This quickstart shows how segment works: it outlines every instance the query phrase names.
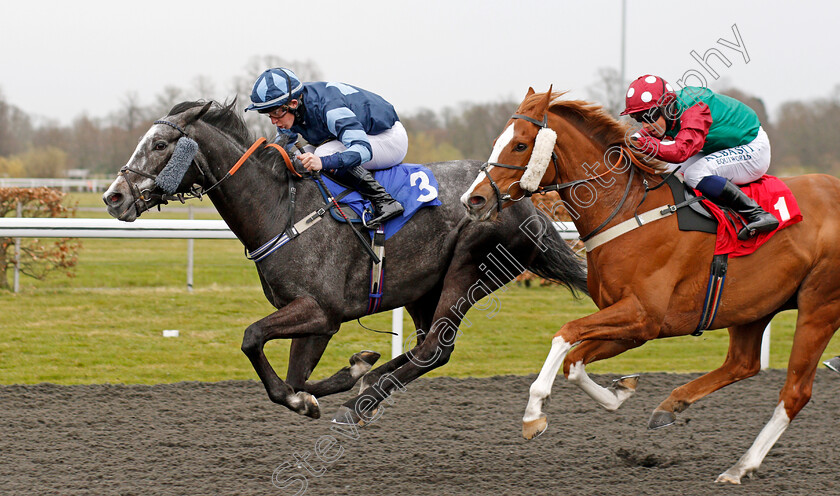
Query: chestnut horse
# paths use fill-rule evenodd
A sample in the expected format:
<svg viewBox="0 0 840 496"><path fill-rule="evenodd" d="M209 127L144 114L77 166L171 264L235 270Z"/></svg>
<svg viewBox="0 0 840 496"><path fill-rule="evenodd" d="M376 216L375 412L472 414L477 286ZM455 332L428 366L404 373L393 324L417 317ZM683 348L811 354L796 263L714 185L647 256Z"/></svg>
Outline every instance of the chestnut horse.
<svg viewBox="0 0 840 496"><path fill-rule="evenodd" d="M778 232L754 254L730 259L722 301L709 329L729 328L730 346L723 366L673 391L655 410L650 423L652 429L673 423L676 414L721 387L757 374L760 368L760 347L763 330L775 314L786 309L799 309L786 381L771 419L741 459L717 478L719 482L740 483L741 478L755 471L791 421L808 402L820 356L840 324L840 204L840 180L826 175L809 175L784 179L798 200L804 220ZM553 338L548 358L532 386L523 421L523 435L529 439L543 433L548 423L542 410L561 364L567 377L604 406L616 409L632 390L601 387L585 375L585 364L610 357L654 339L691 334L700 320L716 236L698 232L679 232L675 214L637 228L587 251L588 289L600 311L563 325ZM532 88L496 142L490 160L461 200L474 220L494 220L503 208L531 193L556 190L571 209L578 232L587 235L674 203L669 188L652 188L662 181L662 164L646 161L643 155L624 144L630 129L587 102L557 100L559 93L536 94Z"/></svg>

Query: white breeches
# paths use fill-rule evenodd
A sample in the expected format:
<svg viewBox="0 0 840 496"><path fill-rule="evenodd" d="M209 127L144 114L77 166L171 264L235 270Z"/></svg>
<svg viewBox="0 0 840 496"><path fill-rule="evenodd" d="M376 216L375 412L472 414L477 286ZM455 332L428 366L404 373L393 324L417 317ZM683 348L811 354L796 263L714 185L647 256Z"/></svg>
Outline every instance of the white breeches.
<svg viewBox="0 0 840 496"><path fill-rule="evenodd" d="M365 169L372 170L384 169L402 163L408 149L408 139L406 131L401 122L397 121L391 129L376 135L366 135L372 149L372 159L362 165ZM338 152L346 151L346 147L338 140L332 140L321 145L316 148L310 145L304 146L304 151L312 153L320 157L331 155Z"/></svg>
<svg viewBox="0 0 840 496"><path fill-rule="evenodd" d="M735 147L718 151L707 155L700 153L694 155L681 164L671 164L669 170L679 167L684 176L686 184L693 188L706 176L715 175L723 177L738 185L746 184L758 179L767 172L770 164L771 152L769 140L763 128L759 128L756 138L749 143Z"/></svg>

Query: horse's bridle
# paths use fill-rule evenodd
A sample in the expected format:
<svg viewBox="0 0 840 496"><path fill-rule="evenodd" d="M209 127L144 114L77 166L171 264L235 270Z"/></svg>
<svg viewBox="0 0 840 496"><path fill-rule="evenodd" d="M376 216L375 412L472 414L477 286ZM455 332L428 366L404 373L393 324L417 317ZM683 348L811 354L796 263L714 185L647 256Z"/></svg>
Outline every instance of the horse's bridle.
<svg viewBox="0 0 840 496"><path fill-rule="evenodd" d="M489 173L489 166L526 171L528 167L505 164L494 162L488 162L483 164L480 170L484 172L497 198L497 210L500 214L506 201L516 202L531 196L535 193L540 192L541 188L534 192L525 191L522 197L517 198L513 198L510 193L511 188L521 181L515 181L508 187L507 192L503 194L498 186ZM536 125L541 129L547 128L547 113L545 113L542 122L525 115L519 114L515 114L510 118L515 119L521 119ZM553 149L551 158L558 178L559 176L559 169L558 160L556 152Z"/></svg>
<svg viewBox="0 0 840 496"><path fill-rule="evenodd" d="M570 188L580 184L589 182L616 170L608 167L607 171L592 177L561 183L552 184L544 187L540 186L534 191L527 191L523 189L523 196L514 199L510 194L510 189L521 181L514 181L508 188L507 193L502 194L500 189L489 173L489 166L525 171L528 167L491 162L483 164L480 170L484 172L497 198L497 211L501 213L505 201L516 202L536 194L544 194ZM628 197L635 170L635 166L648 173L655 173L656 171L641 163L625 146L620 146L622 158L629 157L630 167L630 177L622 197L615 209L607 219L587 235L579 237L582 241L586 241L602 230L618 213ZM536 125L541 129L547 128L547 112L542 121L520 114L514 114L511 119L521 119ZM556 178L560 179L560 170L556 150L552 150L552 161L555 168ZM655 189L664 184L664 180L652 188L649 188L645 179L645 197L650 189Z"/></svg>
<svg viewBox="0 0 840 496"><path fill-rule="evenodd" d="M128 185L135 199L133 205L139 215L141 211L149 209L147 204L153 201L157 201L157 205L167 204L169 200L178 200L184 203L185 198L200 197L202 193L194 189L187 193L173 195L169 195L158 193L154 193L152 189L148 189L140 190L137 184L128 179L127 173L133 173L146 178L156 181L158 175L130 168L127 164L120 168L118 175L123 177ZM163 124L173 128L180 132L182 136L189 137L186 131L176 124L165 120L157 120L152 124ZM205 177L203 170L198 164L199 157L197 155L190 165L195 165L200 174ZM142 204L143 210L139 209Z"/></svg>
<svg viewBox="0 0 840 496"><path fill-rule="evenodd" d="M505 201L516 202L536 194L544 194L561 190L594 180L614 170L610 169L599 175L584 179L576 180L564 183L557 183L543 187L539 186L536 190L532 191L523 190L522 196L518 198L513 198L510 193L510 189L521 181L514 181L508 188L507 192L502 194L500 189L489 173L488 168L490 166L523 171L527 170L527 166L520 166L505 164L494 162L489 162L484 164L480 170L484 172L492 188L496 194L497 200L497 211L501 212ZM515 114L510 118L524 120L533 124L544 130L547 126L547 113L545 113L542 122L526 115L519 114ZM551 159L555 169L556 178L560 178L559 160L555 149L552 149Z"/></svg>
<svg viewBox="0 0 840 496"><path fill-rule="evenodd" d="M170 195L155 193L149 189L140 190L138 186L127 178L126 173L133 173L151 179L155 181L158 175L130 168L126 165L121 168L118 175L123 176L136 200L133 205L139 214L141 204L146 211L148 202L157 201L158 205L167 204L169 200L179 200L182 204L187 199L196 198L200 199L213 190L234 174L255 151L261 146L275 148L281 155L288 170L298 178L302 175L296 171L286 150L276 143L266 143L266 138L262 137L254 142L223 177L207 188L203 186L192 187L189 192ZM189 137L186 131L176 124L165 120L156 120L153 124L161 124L169 126L178 131L184 136ZM202 166L198 163L201 157L197 154L190 166L194 165L203 178L207 177Z"/></svg>

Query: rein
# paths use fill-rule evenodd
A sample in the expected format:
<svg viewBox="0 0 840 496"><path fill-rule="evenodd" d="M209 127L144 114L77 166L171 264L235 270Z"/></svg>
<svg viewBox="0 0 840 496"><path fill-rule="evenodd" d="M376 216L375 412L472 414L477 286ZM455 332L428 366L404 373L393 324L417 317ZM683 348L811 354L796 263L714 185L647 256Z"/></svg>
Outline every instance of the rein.
<svg viewBox="0 0 840 496"><path fill-rule="evenodd" d="M251 252L245 249L245 257L255 262L259 262L285 244L322 219L331 203L340 212L354 233L375 263L379 263L379 259L358 231L350 225L337 202L338 198L334 198L330 193L324 206L311 213L297 223L294 223L296 188L289 180L289 221L283 232ZM284 148L275 143L266 143L266 138L260 137L246 150L224 176L208 188L197 188L185 193L174 195L156 194L147 189L140 192L138 185L125 178L136 199L134 205L138 212L140 203L158 200L159 204L166 204L168 199L178 199L183 203L185 199L196 198L201 199L202 196L211 192L236 173L241 167L260 147L273 148L279 152L286 166L288 174L300 179L304 177L295 168L288 154ZM124 166L118 174L124 176L127 171L156 181L158 176ZM189 137L185 130L176 124L165 120L158 120L153 124L164 124L177 130L184 136ZM314 177L328 193L330 191L317 172ZM201 175L206 178L202 168L193 160Z"/></svg>
<svg viewBox="0 0 840 496"><path fill-rule="evenodd" d="M303 177L295 169L289 156L285 149L275 143L266 143L266 138L260 137L250 146L222 178L218 180L208 188L193 189L189 192L170 195L154 193L149 189L140 190L134 182L125 179L135 198L134 206L140 212L139 206L142 202L147 203L157 199L160 204L167 204L169 200L178 199L182 204L186 199L199 198L215 189L223 182L235 174L239 169L260 147L276 149L280 154L288 170L298 178ZM126 165L121 168L118 174L125 177L128 172L156 181L158 175L130 168ZM156 120L153 124L163 124L177 130L184 136L189 137L188 133L182 128L176 124L166 120ZM198 156L192 161L203 178L207 176L199 165Z"/></svg>

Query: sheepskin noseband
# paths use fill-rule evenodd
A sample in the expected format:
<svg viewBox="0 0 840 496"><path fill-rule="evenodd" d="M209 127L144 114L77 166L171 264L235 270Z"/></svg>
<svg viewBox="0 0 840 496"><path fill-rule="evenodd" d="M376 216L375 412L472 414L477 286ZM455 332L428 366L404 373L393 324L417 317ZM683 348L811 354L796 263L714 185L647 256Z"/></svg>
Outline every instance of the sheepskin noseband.
<svg viewBox="0 0 840 496"><path fill-rule="evenodd" d="M534 147L529 162L523 175L520 180L520 186L524 191L533 192L537 190L550 162L557 137L556 133L552 128L544 127L538 133L535 139Z"/></svg>
<svg viewBox="0 0 840 496"><path fill-rule="evenodd" d="M177 190L198 151L198 144L192 139L186 136L182 136L178 141L174 151L168 163L155 179L155 183L167 194L174 194Z"/></svg>

